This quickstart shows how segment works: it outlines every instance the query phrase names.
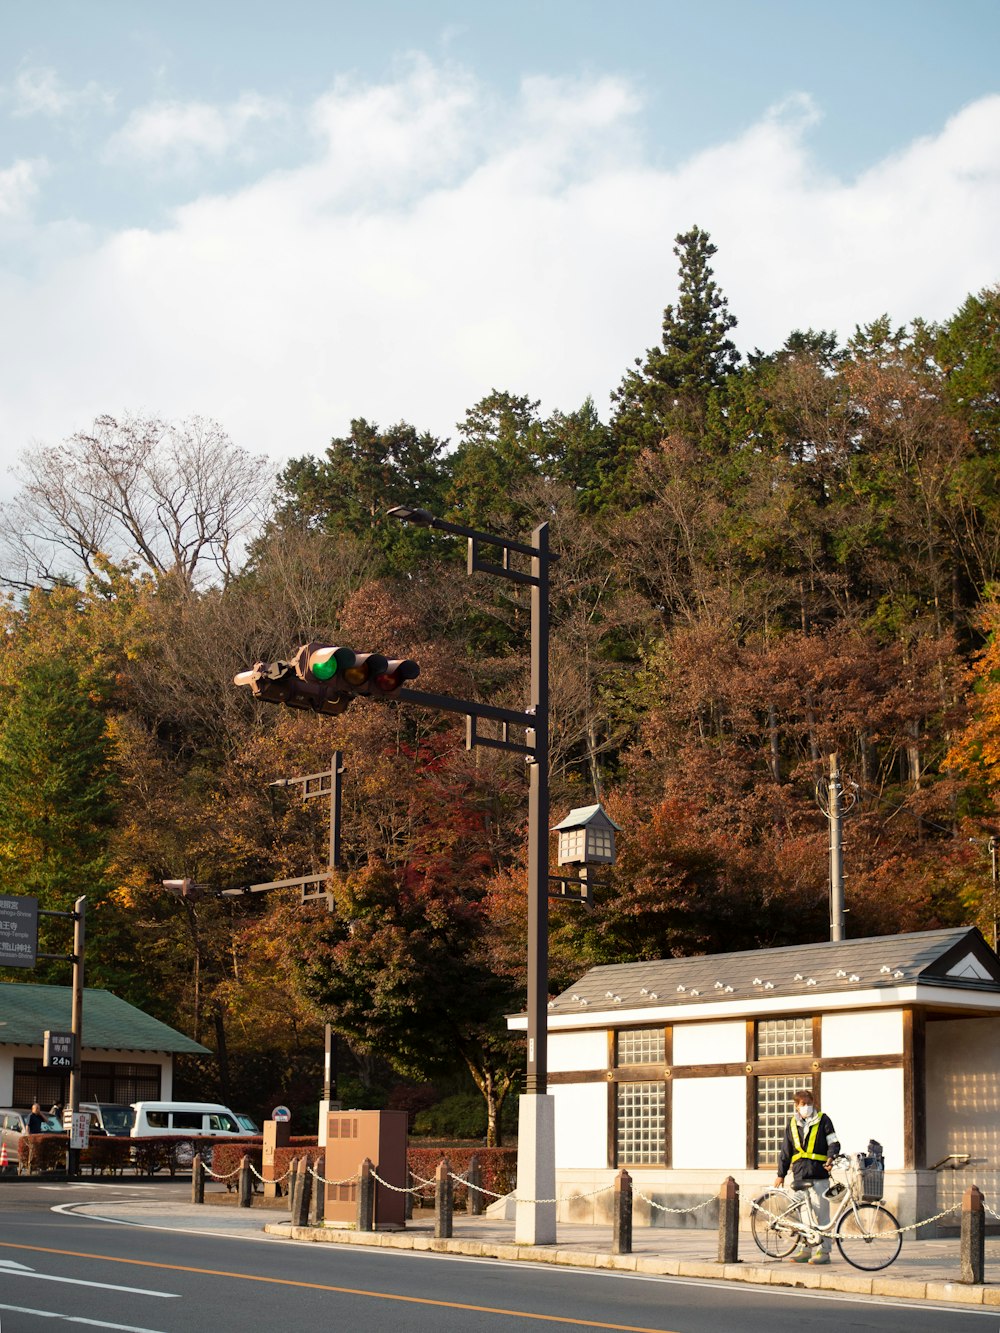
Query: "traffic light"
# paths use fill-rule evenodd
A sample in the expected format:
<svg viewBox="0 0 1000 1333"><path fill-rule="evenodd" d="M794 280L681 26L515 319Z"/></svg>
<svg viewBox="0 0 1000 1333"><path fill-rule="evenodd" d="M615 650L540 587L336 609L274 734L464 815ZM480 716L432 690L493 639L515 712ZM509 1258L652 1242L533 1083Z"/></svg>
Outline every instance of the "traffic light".
<svg viewBox="0 0 1000 1333"><path fill-rule="evenodd" d="M407 659L388 659L380 653L356 653L350 648L312 642L299 646L290 660L268 663L259 662L250 670L234 676L235 685L249 685L255 697L261 700L333 715L342 713L355 695L370 697L390 697L407 681L419 675L419 664Z"/></svg>

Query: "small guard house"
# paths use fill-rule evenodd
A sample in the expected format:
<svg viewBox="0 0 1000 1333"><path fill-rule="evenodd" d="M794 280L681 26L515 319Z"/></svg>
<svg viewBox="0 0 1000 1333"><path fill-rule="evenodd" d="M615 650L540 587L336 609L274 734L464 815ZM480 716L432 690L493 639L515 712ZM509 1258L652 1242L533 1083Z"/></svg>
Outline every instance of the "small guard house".
<svg viewBox="0 0 1000 1333"><path fill-rule="evenodd" d="M716 1192L726 1174L737 1178L744 1200L770 1184L795 1091L808 1086L833 1120L845 1152L863 1152L873 1137L885 1147L887 1202L906 1225L958 1202L967 1184L976 1182L992 1200L1000 1199L1000 961L976 929L960 928L742 952L594 967L548 1005L548 1088L554 1099L558 1210L562 1220L608 1220L611 1196L583 1197L611 1181L617 1168L627 1167L639 1192L670 1208L684 1207ZM636 1220L653 1225L711 1225L708 1214L669 1215L637 1202ZM524 1014L508 1018L511 1030L526 1029Z"/></svg>
<svg viewBox="0 0 1000 1333"><path fill-rule="evenodd" d="M81 1066L81 1100L130 1104L138 1100L171 1099L175 1054L209 1054L208 1049L106 990L84 988ZM23 983L0 983L0 1105L22 1107L38 1102L45 1109L57 1102L64 1105L68 1096L68 1071L43 1068L44 1031L71 1031L71 988Z"/></svg>

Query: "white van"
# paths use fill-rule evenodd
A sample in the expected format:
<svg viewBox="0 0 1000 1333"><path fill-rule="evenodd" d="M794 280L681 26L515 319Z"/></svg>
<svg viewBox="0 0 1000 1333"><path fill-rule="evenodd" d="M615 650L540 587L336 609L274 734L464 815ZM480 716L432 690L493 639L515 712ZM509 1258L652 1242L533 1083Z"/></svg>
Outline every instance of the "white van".
<svg viewBox="0 0 1000 1333"><path fill-rule="evenodd" d="M134 1122L130 1131L132 1137L157 1137L170 1136L183 1138L197 1136L224 1138L231 1137L245 1137L247 1132L241 1127L235 1114L227 1107L220 1104L155 1101L133 1103Z"/></svg>

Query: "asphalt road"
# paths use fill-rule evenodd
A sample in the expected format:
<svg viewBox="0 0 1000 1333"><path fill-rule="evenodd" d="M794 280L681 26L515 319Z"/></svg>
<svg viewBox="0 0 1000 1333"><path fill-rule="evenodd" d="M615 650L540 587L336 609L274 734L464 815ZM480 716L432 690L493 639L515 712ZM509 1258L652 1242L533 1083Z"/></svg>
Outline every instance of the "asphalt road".
<svg viewBox="0 0 1000 1333"><path fill-rule="evenodd" d="M973 1310L744 1286L731 1283L646 1277L449 1256L298 1243L269 1238L230 1238L122 1225L73 1214L84 1194L69 1187L5 1182L0 1190L0 1333L98 1329L146 1333L307 1333L332 1329L371 1333L411 1329L495 1333L598 1329L651 1333L802 1333L802 1329L920 1333L993 1333L1000 1325L1000 1310ZM140 1191L176 1198L185 1187L164 1182L141 1186L107 1183L107 1198L138 1198ZM103 1196L93 1188L85 1193L89 1204Z"/></svg>

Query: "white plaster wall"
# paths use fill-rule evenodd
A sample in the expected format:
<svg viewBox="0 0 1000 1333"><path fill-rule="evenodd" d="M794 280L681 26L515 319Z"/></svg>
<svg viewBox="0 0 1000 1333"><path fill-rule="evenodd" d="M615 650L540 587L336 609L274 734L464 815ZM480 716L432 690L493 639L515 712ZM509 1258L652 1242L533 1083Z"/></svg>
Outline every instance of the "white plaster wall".
<svg viewBox="0 0 1000 1333"><path fill-rule="evenodd" d="M563 1072L585 1070L606 1069L608 1062L608 1041L606 1029L591 1031L549 1033L548 1038L548 1068L550 1072Z"/></svg>
<svg viewBox="0 0 1000 1333"><path fill-rule="evenodd" d="M832 1120L843 1150L850 1154L865 1151L872 1137L883 1145L887 1170L903 1169L904 1160L903 1069L823 1072L821 1084L822 1109Z"/></svg>
<svg viewBox="0 0 1000 1333"><path fill-rule="evenodd" d="M673 1064L678 1065L708 1064L744 1062L746 1058L746 1021L678 1024L673 1028Z"/></svg>
<svg viewBox="0 0 1000 1333"><path fill-rule="evenodd" d="M606 1168L608 1157L608 1087L602 1083L583 1084L559 1084L549 1087L555 1106L555 1155L557 1168Z"/></svg>
<svg viewBox="0 0 1000 1333"><path fill-rule="evenodd" d="M1000 1017L928 1022L926 1026L926 1133L928 1166L932 1166L950 1153L970 1153L981 1170L1000 1170Z"/></svg>
<svg viewBox="0 0 1000 1333"><path fill-rule="evenodd" d="M746 1079L739 1076L670 1079L667 1092L672 1094L672 1165L674 1170L695 1169L744 1169L746 1164Z"/></svg>
<svg viewBox="0 0 1000 1333"><path fill-rule="evenodd" d="M822 1018L822 1056L827 1057L843 1057L886 1054L903 1054L903 1017L901 1009L883 1011L873 1010L840 1014L824 1014Z"/></svg>

